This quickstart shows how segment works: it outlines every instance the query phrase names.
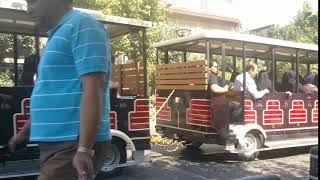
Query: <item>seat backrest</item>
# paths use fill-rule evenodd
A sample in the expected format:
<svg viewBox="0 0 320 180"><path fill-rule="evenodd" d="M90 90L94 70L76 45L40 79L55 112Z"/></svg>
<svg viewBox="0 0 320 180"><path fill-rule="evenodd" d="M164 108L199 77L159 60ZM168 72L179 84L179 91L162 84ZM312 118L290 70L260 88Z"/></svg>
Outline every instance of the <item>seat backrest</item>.
<svg viewBox="0 0 320 180"><path fill-rule="evenodd" d="M291 71L288 71L283 74L281 86L282 86L281 90L284 91L290 91L296 93L296 73L294 71L290 70ZM299 92L302 93L306 93L306 90L304 89L302 84L300 83L298 83Z"/></svg>
<svg viewBox="0 0 320 180"><path fill-rule="evenodd" d="M230 81L232 83L234 83L235 78L241 73L237 72L233 72L231 76Z"/></svg>
<svg viewBox="0 0 320 180"><path fill-rule="evenodd" d="M260 71L256 79L257 89L260 91L264 89L266 89L271 90L272 88L272 83L271 79L270 72L264 71Z"/></svg>

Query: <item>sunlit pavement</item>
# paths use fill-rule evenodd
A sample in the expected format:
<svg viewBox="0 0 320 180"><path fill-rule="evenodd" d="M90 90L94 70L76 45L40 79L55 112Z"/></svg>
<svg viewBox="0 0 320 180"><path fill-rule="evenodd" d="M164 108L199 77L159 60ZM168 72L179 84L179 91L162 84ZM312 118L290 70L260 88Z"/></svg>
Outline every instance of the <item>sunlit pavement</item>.
<svg viewBox="0 0 320 180"><path fill-rule="evenodd" d="M234 155L226 154L208 154L210 147L206 147L206 150L191 150L179 149L173 152L168 152L163 148L155 145L146 155L154 160L150 164L130 167L125 168L120 176L111 179L115 180L125 180L129 179L146 180L216 180L225 180L261 174L272 173L280 175L282 179L299 180L308 179L310 157L309 152L309 148L294 148L279 150L275 150L261 153L260 159L250 162L240 162ZM166 149L170 151L174 149Z"/></svg>

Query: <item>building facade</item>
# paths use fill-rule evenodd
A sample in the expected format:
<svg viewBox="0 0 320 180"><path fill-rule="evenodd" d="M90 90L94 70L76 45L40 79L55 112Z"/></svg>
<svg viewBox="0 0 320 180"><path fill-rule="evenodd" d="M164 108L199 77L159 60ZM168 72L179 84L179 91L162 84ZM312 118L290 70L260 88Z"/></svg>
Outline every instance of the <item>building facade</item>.
<svg viewBox="0 0 320 180"><path fill-rule="evenodd" d="M236 16L234 9L232 0L168 0L167 2L170 20L177 24L181 29L190 29L192 33L197 33L209 31L215 29L233 31L240 25L240 20Z"/></svg>

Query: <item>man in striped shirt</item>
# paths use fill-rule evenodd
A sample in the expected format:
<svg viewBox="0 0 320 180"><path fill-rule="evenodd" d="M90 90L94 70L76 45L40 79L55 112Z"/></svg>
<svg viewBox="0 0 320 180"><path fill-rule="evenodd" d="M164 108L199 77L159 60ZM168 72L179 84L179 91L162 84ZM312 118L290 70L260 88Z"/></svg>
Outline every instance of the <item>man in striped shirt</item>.
<svg viewBox="0 0 320 180"><path fill-rule="evenodd" d="M27 0L28 6L28 12L36 21L40 27L48 29L48 43L38 66L38 78L35 84L31 98L31 123L27 123L21 132L10 140L9 144L13 152L16 145L28 139L39 144L41 173L38 179L43 180L52 180L93 179L96 173L102 165L106 155L107 147L111 140L109 116L110 109L109 90L111 53L109 37L102 24L88 14L72 9L72 0Z"/></svg>

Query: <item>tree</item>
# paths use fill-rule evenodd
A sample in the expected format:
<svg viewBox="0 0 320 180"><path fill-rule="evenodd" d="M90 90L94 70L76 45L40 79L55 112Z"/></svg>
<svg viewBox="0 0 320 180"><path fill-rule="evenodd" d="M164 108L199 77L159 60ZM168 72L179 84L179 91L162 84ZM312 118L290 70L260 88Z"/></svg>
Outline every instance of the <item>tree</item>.
<svg viewBox="0 0 320 180"><path fill-rule="evenodd" d="M14 85L13 81L12 80L14 75L13 74L13 65L12 63L4 62L5 59L10 58L8 59L13 59L14 55L14 36L11 34L0 33L0 87L10 87ZM30 55L35 53L35 39L34 37L19 35L17 37L17 43L18 57L19 59L24 58Z"/></svg>
<svg viewBox="0 0 320 180"><path fill-rule="evenodd" d="M313 14L311 5L307 2L306 1L303 5L303 10L298 12L298 14L288 25L284 26L280 26L278 25L268 29L259 32L253 33L256 35L260 36L273 38L278 39L294 41L298 42L309 43L318 44L318 12L315 14Z"/></svg>
<svg viewBox="0 0 320 180"><path fill-rule="evenodd" d="M297 15L288 25L282 26L278 25L262 31L254 33L255 35L272 38L292 41L299 42L307 43L318 44L318 12L314 13L313 14L311 5L307 2L304 2L302 11L299 11ZM280 81L283 73L292 68L290 63L279 62L277 66L277 73L278 81ZM307 67L302 64L299 68L300 72L305 75L307 74ZM311 65L311 72L316 73L319 65Z"/></svg>
<svg viewBox="0 0 320 180"><path fill-rule="evenodd" d="M148 69L149 83L148 81L149 89L149 94L153 94L152 93L154 89L156 56L156 50L150 46L154 43L176 37L175 31L178 27L176 25L167 21L167 15L166 6L163 0L97 0L93 1L83 0L74 0L74 5L77 7L93 9L101 11L107 15L111 15L124 17L148 21L152 21L152 27L147 30L147 53ZM142 33L134 32L130 35L127 35L117 40L112 44L112 48L113 54L125 53L129 59L134 61L142 58L143 52L141 52L142 42Z"/></svg>

